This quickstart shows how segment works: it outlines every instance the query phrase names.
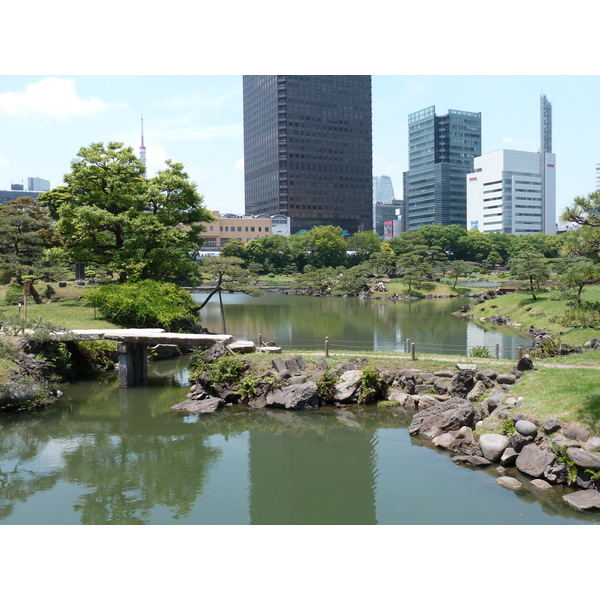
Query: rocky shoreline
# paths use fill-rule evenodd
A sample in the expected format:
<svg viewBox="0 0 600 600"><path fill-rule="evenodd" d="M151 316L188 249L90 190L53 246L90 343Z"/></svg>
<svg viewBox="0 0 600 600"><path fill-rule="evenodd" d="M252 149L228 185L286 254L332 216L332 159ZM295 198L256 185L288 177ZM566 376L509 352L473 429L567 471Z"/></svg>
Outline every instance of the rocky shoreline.
<svg viewBox="0 0 600 600"><path fill-rule="evenodd" d="M567 486L575 491L563 495L563 501L582 511L600 510L600 437L583 427L548 419L541 423L519 412L522 400L511 391L514 384L535 365L527 355L506 373L490 369L480 370L476 364L457 363L452 370L425 372L415 369L389 369L375 371L369 367L366 359L348 360L332 371L324 357L317 358L315 367L309 369L301 354L284 361L279 356L272 359L272 368L256 377L253 396L241 394L238 385L212 385L200 373L183 402L173 406L172 410L189 413L210 413L228 406L247 404L249 409L308 410L327 404L346 410L363 403L376 403L384 410L388 407L400 407L413 415L408 434L430 440L434 448L451 453L453 462L471 467L488 467L496 463L498 474L497 483L506 489L518 491L524 486L517 478L506 475L506 469L515 469L530 480L530 484L540 492L558 486ZM206 359L208 363L225 354L217 345Z"/></svg>

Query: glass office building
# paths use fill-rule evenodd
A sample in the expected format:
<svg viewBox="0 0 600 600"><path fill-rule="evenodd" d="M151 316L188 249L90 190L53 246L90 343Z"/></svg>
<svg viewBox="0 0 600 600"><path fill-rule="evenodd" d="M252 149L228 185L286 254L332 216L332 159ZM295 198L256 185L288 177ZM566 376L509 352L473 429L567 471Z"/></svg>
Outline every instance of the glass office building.
<svg viewBox="0 0 600 600"><path fill-rule="evenodd" d="M245 209L248 214L282 214L290 217L291 234L323 225L337 225L349 233L372 229L372 127L371 76L344 76L254 75L243 77L245 200Z"/></svg>
<svg viewBox="0 0 600 600"><path fill-rule="evenodd" d="M481 155L481 113L453 110L449 110L447 115L439 116L435 115L435 105L408 115L409 141L409 169L406 175L407 229L416 230L425 225L434 223L443 225L456 224L466 228L466 176L473 168L474 157Z"/></svg>

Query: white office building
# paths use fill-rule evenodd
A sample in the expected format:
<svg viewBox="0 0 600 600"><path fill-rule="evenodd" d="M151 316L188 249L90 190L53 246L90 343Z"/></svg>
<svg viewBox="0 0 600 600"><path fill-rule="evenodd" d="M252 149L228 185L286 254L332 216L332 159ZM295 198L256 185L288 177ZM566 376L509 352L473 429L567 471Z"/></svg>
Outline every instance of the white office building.
<svg viewBox="0 0 600 600"><path fill-rule="evenodd" d="M467 227L473 229L477 229L485 233L499 232L522 235L542 232L548 234L556 234L556 197L555 154L549 152L539 153L510 150L499 150L474 158L474 172L467 174Z"/></svg>

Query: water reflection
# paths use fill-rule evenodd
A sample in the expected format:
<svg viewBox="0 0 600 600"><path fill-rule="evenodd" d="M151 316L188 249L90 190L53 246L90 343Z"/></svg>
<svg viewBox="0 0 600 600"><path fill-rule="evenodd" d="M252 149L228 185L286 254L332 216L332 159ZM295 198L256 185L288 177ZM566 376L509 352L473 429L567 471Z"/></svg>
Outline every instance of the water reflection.
<svg viewBox="0 0 600 600"><path fill-rule="evenodd" d="M433 449L430 440L408 436L407 428L413 414L406 410L363 407L340 410L328 407L313 411L255 410L235 406L214 414L192 416L173 413L169 408L185 396L186 388L174 383L185 369L185 358L161 366L172 384L156 381L140 388L121 389L114 374L103 381L73 384L67 391L63 404L39 416L17 415L0 417L0 523L5 524L464 524L509 524L600 523L600 515L579 513L564 503L561 495L569 490L557 487L546 493L531 487L528 478L516 472L507 473L524 481L524 492L515 494L496 485L496 467L478 469L454 465L449 454Z"/></svg>
<svg viewBox="0 0 600 600"><path fill-rule="evenodd" d="M322 297L270 294L252 298L243 294L227 294L223 296L228 328L239 339L257 340L260 334L264 341L273 341L285 348L323 349L326 336L332 350L376 350L390 352L405 352L407 338L416 345L417 352L442 353L466 356L474 346L486 346L493 356L498 343L500 358L516 358L518 346L529 347L532 341L510 328L485 325L477 321L463 319L452 314L469 300L462 298L447 298L394 302L386 300L367 300L356 298ZM220 303L213 299L201 311L202 324L214 333L221 333ZM195 298L200 302L206 295L196 294Z"/></svg>

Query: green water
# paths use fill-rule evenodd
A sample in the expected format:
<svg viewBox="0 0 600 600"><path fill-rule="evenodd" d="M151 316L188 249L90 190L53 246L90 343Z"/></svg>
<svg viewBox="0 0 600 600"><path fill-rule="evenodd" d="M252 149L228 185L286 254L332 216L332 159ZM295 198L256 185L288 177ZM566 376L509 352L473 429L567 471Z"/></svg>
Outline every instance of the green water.
<svg viewBox="0 0 600 600"><path fill-rule="evenodd" d="M455 465L448 454L435 451L429 441L412 437L406 431L412 415L402 409L357 408L312 410L299 412L231 407L208 415L183 415L169 409L187 395L187 357L151 364L147 385L127 389L119 388L115 373L96 381L71 384L56 407L38 415L0 415L0 524L358 524L575 524L600 522L600 516L577 512L562 501L563 488L537 493L520 473L507 472L523 481L526 490L515 494L496 485L496 467L478 469ZM353 336L363 326L350 310L353 324L347 328ZM258 318L250 326L264 328L267 322ZM446 339L448 324L436 339ZM372 326L384 317L370 316ZM410 335L416 335L417 327L411 323Z"/></svg>
<svg viewBox="0 0 600 600"><path fill-rule="evenodd" d="M302 348L316 351L324 349L325 337L329 339L329 350L376 350L388 352L405 352L407 338L415 345L417 353L440 353L466 356L474 346L485 346L493 357L498 344L500 358L516 358L519 345L527 349L532 341L508 327L496 327L451 315L470 300L463 298L447 298L414 301L362 300L358 298L322 297L271 294L255 297L237 294L223 294L225 326L216 294L201 312L202 323L213 333L230 333L238 338L258 341L260 335L263 341L273 341L283 348ZM207 295L195 294L196 301L202 301Z"/></svg>

